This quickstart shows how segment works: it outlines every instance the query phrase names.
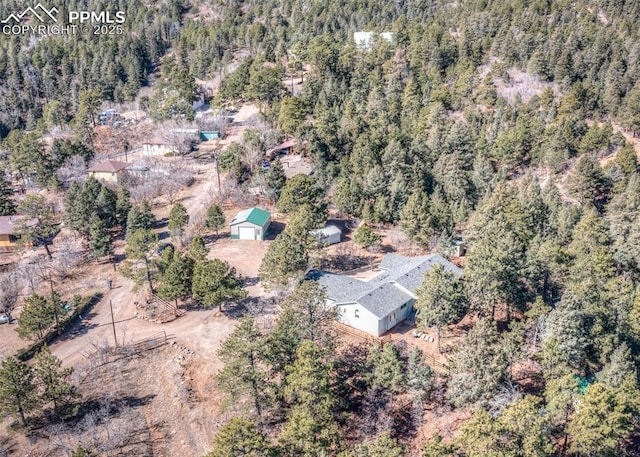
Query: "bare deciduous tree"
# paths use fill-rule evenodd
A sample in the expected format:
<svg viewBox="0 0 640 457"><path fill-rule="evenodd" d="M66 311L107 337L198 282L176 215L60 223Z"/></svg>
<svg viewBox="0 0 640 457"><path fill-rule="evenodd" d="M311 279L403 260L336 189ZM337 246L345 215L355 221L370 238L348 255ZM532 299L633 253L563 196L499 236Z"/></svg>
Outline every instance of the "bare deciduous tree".
<svg viewBox="0 0 640 457"><path fill-rule="evenodd" d="M158 129L160 133L161 138L167 142L172 151L180 155L184 155L191 151L192 144L199 142L199 137L190 134L189 131L198 129L197 125L190 123L174 121L167 121L160 125Z"/></svg>
<svg viewBox="0 0 640 457"><path fill-rule="evenodd" d="M76 182L81 186L86 180L86 172L87 168L84 159L80 156L76 156L69 157L60 168L56 172L57 177L62 187L67 188L71 185L72 182Z"/></svg>
<svg viewBox="0 0 640 457"><path fill-rule="evenodd" d="M20 282L16 271L11 271L0 275L0 311L7 315L10 319L19 297L21 289Z"/></svg>

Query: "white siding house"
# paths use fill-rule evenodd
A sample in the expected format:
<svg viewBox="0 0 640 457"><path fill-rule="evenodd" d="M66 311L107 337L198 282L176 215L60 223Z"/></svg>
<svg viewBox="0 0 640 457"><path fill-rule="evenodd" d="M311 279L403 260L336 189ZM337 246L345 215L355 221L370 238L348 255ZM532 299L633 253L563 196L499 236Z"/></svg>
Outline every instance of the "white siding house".
<svg viewBox="0 0 640 457"><path fill-rule="evenodd" d="M375 336L380 336L411 316L416 298L415 292L422 282L425 273L438 263L458 277L462 276L462 270L438 254L411 258L390 254L385 256L379 267L383 272L369 281L365 281L333 273L315 270L308 273L308 278L316 281L325 289L327 297L327 305L337 307L339 311L339 319L342 323Z"/></svg>

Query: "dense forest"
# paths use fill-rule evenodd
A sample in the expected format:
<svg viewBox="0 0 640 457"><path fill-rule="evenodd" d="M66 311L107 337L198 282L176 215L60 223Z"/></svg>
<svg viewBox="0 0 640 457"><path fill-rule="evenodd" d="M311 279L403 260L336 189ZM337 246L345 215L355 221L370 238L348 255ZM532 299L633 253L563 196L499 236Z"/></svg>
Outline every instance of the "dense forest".
<svg viewBox="0 0 640 457"><path fill-rule="evenodd" d="M509 0L409 1L355 0L342 3L313 0L120 2L88 2L91 6L126 10L128 33L122 37L61 38L0 37L0 117L7 168L17 175L31 173L35 162L39 186L50 186L56 167L71 156L94 157L85 134L46 150L27 131L60 125L82 126L103 100L118 102L136 100L141 86L172 87L186 101L195 90L195 80L223 79L211 103L223 107L249 101L258 103L264 120L281 135L302 139L315 168L312 177L286 180L276 165L266 175L267 191L291 222L271 245L261 269L261 280L277 288L292 286L275 327L268 332L246 317L218 352L226 367L216 380L230 402L242 404L245 412L224 426L214 441L211 456L251 455L389 457L406 455L441 456L601 456L640 455L640 394L637 369L640 355L640 177L634 139L640 130L640 3L634 0ZM437 328L439 333L466 318L473 325L449 355L448 372L436 373L422 363L422 353L393 345L336 350L322 291L301 278L315 254L305 244L309 229L324 224L327 207L364 222L371 238L377 229L395 227L423 249L447 252L460 236L469 248L461 281L437 269L426 275L416 301L419 328ZM104 218L72 202L108 199L114 209L106 226L125 225L115 213L117 200L128 210L128 197L89 182L84 191L74 184L66 194L71 226L87 236ZM450 414L464 409L470 417L451 438L435 435L417 444L416 434L426 410ZM241 153L253 140L264 153L268 144L248 137L223 157L245 182L262 175ZM185 114L183 110L164 109L158 91L144 102L157 120ZM353 42L353 31L394 32L391 42L379 37L366 50ZM290 96L282 81L303 77L301 94ZM167 300L183 296L184 277L179 277L175 294L163 278ZM217 267L201 260L200 282L208 278ZM3 2L0 13L4 16L20 2ZM141 259L153 242L139 239ZM178 277L185 268L183 263L165 270ZM240 297L234 277L227 287ZM148 271L128 273L143 280ZM187 262L188 253L172 262Z"/></svg>

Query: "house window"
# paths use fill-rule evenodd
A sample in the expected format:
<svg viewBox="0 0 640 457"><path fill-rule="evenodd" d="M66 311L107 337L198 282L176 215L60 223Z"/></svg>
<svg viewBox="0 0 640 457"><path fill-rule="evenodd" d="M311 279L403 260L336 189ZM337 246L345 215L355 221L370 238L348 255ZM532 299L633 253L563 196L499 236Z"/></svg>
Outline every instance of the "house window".
<svg viewBox="0 0 640 457"><path fill-rule="evenodd" d="M395 321L395 312L393 312L393 313L389 315L389 320L391 321Z"/></svg>
<svg viewBox="0 0 640 457"><path fill-rule="evenodd" d="M355 309L354 314L356 318L359 318L359 310L357 309Z"/></svg>

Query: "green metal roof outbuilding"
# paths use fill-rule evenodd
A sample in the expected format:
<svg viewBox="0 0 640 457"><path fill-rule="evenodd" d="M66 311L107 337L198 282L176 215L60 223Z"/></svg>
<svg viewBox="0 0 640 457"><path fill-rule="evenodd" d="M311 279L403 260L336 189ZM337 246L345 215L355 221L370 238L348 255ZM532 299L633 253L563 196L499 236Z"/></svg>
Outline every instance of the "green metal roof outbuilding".
<svg viewBox="0 0 640 457"><path fill-rule="evenodd" d="M232 239L264 240L268 232L271 221L270 213L257 207L253 207L239 212L230 223L230 231Z"/></svg>

